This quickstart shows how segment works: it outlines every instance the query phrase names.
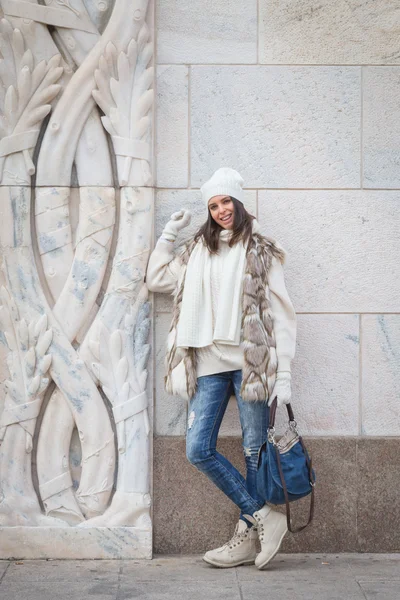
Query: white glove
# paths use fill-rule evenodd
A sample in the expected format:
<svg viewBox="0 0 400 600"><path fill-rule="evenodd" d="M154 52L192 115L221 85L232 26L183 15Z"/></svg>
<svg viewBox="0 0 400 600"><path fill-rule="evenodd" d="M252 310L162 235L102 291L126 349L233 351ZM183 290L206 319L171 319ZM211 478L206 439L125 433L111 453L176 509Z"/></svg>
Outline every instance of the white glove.
<svg viewBox="0 0 400 600"><path fill-rule="evenodd" d="M291 397L291 373L288 371L282 371L277 373L275 384L272 393L268 402L268 406L272 406L271 405L275 398L277 398L277 407L279 407L283 404L287 404L290 403Z"/></svg>
<svg viewBox="0 0 400 600"><path fill-rule="evenodd" d="M191 212L185 209L180 210L172 214L163 231L161 237L169 241L174 242L180 230L188 226L191 220Z"/></svg>

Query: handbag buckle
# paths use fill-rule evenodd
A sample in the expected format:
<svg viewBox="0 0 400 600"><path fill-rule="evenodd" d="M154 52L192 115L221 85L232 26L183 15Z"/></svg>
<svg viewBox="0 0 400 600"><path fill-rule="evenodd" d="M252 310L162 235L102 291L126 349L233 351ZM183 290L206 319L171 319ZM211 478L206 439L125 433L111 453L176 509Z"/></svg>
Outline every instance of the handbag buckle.
<svg viewBox="0 0 400 600"><path fill-rule="evenodd" d="M295 433L298 434L297 425L297 421L295 420L291 421L289 421L289 429Z"/></svg>
<svg viewBox="0 0 400 600"><path fill-rule="evenodd" d="M268 435L267 433L268 439L268 441L274 445L275 446L276 446L275 435L275 427L272 427L268 429Z"/></svg>

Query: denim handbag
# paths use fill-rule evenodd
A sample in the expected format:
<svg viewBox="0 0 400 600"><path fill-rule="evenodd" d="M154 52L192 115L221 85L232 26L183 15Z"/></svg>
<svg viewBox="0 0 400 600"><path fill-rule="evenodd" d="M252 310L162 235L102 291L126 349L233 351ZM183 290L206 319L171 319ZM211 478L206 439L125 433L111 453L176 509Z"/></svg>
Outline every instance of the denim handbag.
<svg viewBox="0 0 400 600"><path fill-rule="evenodd" d="M277 402L275 399L270 408L267 442L262 445L259 451L257 477L257 490L266 502L277 505L286 503L286 511L288 528L293 534L301 531L312 522L314 511L314 497L315 473L312 467L312 462L302 439L297 430L297 424L290 404L286 404L289 420L289 426L286 432L279 441L275 441L275 419L277 407ZM310 510L307 524L294 529L291 523L290 502L297 500L311 494Z"/></svg>

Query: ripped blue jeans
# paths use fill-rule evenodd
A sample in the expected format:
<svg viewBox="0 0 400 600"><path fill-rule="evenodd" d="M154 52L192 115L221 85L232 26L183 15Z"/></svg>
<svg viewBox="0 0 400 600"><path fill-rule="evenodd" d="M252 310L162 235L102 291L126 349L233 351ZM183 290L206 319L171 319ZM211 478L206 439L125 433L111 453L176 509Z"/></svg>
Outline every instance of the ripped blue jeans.
<svg viewBox="0 0 400 600"><path fill-rule="evenodd" d="M244 515L251 515L265 504L257 491L256 479L258 456L258 450L267 437L268 417L269 410L266 402L252 402L244 401L239 394L242 380L242 370L236 370L201 377L197 378L198 388L189 405L187 433L186 438L186 453L188 461L203 473L241 509L240 517L249 522ZM216 450L217 439L222 420L232 392L236 395L242 432L243 446L246 465L246 480L227 459Z"/></svg>

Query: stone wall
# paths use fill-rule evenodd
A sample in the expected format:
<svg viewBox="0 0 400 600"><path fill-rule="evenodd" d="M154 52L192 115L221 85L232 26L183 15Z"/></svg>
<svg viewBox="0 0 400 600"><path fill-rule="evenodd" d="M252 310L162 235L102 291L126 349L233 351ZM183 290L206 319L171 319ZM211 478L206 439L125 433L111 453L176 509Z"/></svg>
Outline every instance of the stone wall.
<svg viewBox="0 0 400 600"><path fill-rule="evenodd" d="M301 429L310 441L318 475L316 523L307 533L287 540L287 551L400 551L397 523L400 509L390 490L399 488L400 376L399 252L400 248L400 56L398 45L400 13L396 2L380 0L373 2L311 0L158 0L156 8L157 84L156 154L156 237L172 212L184 206L193 210L192 232L206 217L198 187L220 166L232 166L244 176L249 204L266 232L278 239L287 250L286 283L298 316L297 354L293 364L293 404ZM168 396L162 388L164 344L170 319L171 298L155 295L155 550L165 552L201 551L228 539L238 514L236 508L184 459L186 407L179 399ZM238 464L242 464L240 430L235 401L231 402L223 423L221 447Z"/></svg>

